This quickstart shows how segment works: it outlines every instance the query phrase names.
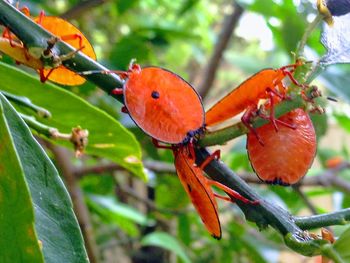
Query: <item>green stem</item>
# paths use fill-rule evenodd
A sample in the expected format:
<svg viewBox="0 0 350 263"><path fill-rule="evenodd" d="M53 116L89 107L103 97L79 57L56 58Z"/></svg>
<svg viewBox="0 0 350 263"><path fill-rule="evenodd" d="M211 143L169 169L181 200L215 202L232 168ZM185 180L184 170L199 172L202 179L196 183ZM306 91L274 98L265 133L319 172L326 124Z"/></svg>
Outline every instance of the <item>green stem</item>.
<svg viewBox="0 0 350 263"><path fill-rule="evenodd" d="M36 113L40 117L46 118L50 118L51 117L51 113L47 110L32 103L31 100L26 97L14 95L10 93L4 91L0 91L7 99L17 104L25 107L28 108Z"/></svg>
<svg viewBox="0 0 350 263"><path fill-rule="evenodd" d="M323 15L319 14L318 14L313 21L309 24L304 33L296 51L296 57L302 57L304 52L304 49L308 39L313 31L323 19Z"/></svg>
<svg viewBox="0 0 350 263"><path fill-rule="evenodd" d="M56 128L50 127L37 121L33 116L30 116L20 113L21 118L22 118L29 127L34 130L40 134L45 136L49 138L53 138L58 131Z"/></svg>
<svg viewBox="0 0 350 263"><path fill-rule="evenodd" d="M203 147L207 146L211 146L220 144L224 144L228 141L238 137L249 132L248 128L241 122L228 127L211 132L206 132L204 137L199 140L199 145ZM297 97L290 100L286 100L277 105L275 109L275 114L276 118L277 118L297 108L301 108L305 107L305 101L301 97ZM265 124L269 123L269 120L258 118L252 123L254 128L258 128Z"/></svg>
<svg viewBox="0 0 350 263"><path fill-rule="evenodd" d="M344 225L350 222L350 208L348 208L336 212L318 215L303 217L296 217L294 218L295 222L295 224L299 226L302 229L311 229L335 225Z"/></svg>

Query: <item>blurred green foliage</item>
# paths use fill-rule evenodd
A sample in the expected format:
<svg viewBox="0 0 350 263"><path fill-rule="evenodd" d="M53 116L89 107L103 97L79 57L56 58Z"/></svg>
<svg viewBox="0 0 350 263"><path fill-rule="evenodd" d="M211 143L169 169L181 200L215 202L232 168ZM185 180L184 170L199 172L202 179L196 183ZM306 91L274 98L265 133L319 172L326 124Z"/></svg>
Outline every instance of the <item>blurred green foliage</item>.
<svg viewBox="0 0 350 263"><path fill-rule="evenodd" d="M286 250L279 235L271 230L260 232L244 220L244 216L234 205L219 203L223 232L223 239L219 242L209 236L176 177L169 173L157 173L147 170L150 180L147 186L139 187L140 181L124 171L100 174L88 173L80 182L90 210L100 254L104 262L115 262L109 254L114 252L114 257L135 258L142 245L158 245L167 241L167 246L161 246L175 253L184 262L279 262L279 252ZM76 0L38 1L20 2L29 6L35 15L43 8L50 15L69 15L69 19L81 29L94 46L99 62L112 69L125 70L131 59L135 57L140 65L155 65L170 69L196 85L201 82L202 74L217 40L224 16L233 10L230 0L187 0L175 1L137 0L97 1L97 5L84 10L84 3ZM245 10L237 29L226 51L214 85L204 103L206 108L215 101L256 71L268 67L278 67L290 63L307 24L316 14L315 6L309 1L239 0ZM339 103L326 104L327 117L315 116L313 120L317 129L319 146L317 158L318 167L312 167L307 177L323 173L328 159L337 156L349 161L349 144L330 150L333 138L327 139L328 129L341 130L341 139L349 141L350 125L350 107L345 103L350 101L350 89L346 88L350 84L349 65L334 66L315 79L325 92L339 99ZM134 133L141 145L144 160L160 160L170 164L173 160L170 151L156 150L151 144L149 138L137 129L129 117L120 113L120 104L90 84L86 84L80 87L66 88L107 112ZM256 190L269 200L289 209L294 214L309 212L305 203L292 188L276 186L257 186ZM225 147L224 161L235 171L252 172L246 152L244 137ZM311 187L304 193L311 199L319 197L338 197L335 208L348 207L350 203L349 196L335 188ZM319 42L320 30L316 29L308 40L307 53L320 58L326 50ZM90 157L79 165L88 166L100 164L102 160ZM169 257L166 253L159 257L154 253L153 262L166 262ZM331 210L329 206L318 202L316 209L323 212ZM125 185L135 190L129 197L123 189ZM350 182L349 171L340 176ZM139 200L139 196L150 201L151 205ZM270 44L263 46L261 39ZM11 63L5 55L4 61ZM339 125L335 129L335 120ZM343 246L343 242L339 242L338 246Z"/></svg>

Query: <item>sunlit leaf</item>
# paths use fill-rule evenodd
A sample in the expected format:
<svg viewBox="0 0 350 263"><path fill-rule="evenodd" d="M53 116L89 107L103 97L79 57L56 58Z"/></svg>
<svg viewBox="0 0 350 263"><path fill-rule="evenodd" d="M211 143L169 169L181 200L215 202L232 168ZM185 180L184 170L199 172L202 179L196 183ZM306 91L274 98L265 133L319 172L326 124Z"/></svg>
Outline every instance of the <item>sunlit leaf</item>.
<svg viewBox="0 0 350 263"><path fill-rule="evenodd" d="M102 206L108 209L112 212L123 216L141 225L148 225L153 222L146 217L148 216L146 216L135 209L131 207L121 203L116 202L113 198L103 196L91 195L90 197L93 201Z"/></svg>
<svg viewBox="0 0 350 263"><path fill-rule="evenodd" d="M182 247L174 237L166 233L162 232L154 232L152 233L147 235L142 239L141 244L145 246L156 246L169 250L177 255L182 261L186 263L190 263L191 262L189 258Z"/></svg>

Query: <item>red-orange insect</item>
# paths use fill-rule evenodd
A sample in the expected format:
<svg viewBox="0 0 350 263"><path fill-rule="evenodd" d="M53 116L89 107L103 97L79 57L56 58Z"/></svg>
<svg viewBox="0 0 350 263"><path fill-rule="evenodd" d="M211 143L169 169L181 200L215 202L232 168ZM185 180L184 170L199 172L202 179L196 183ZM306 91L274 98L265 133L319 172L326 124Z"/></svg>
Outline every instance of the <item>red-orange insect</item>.
<svg viewBox="0 0 350 263"><path fill-rule="evenodd" d="M294 84L301 86L294 78L292 74L296 67L301 66L303 62L299 61L296 64L290 65L277 69L265 69L260 71L242 83L235 89L219 101L206 112L206 126L213 126L229 119L244 111L246 111L242 118L242 122L252 131L254 131L250 124L250 121L252 114L257 112L258 103L260 99L269 99L273 102L272 98L276 96L284 99L287 89L283 84L283 80L287 75ZM274 115L274 106L272 103L270 114L270 120L276 127Z"/></svg>
<svg viewBox="0 0 350 263"><path fill-rule="evenodd" d="M295 129L291 129L285 126L280 126L277 133L272 123L269 123L256 129L256 131L263 142L263 146L253 132L248 132L247 143L247 149L250 161L253 168L259 178L268 183L284 185L296 184L306 173L310 167L316 154L316 147L317 145L315 131L312 123L307 113L301 109L296 109L284 115L277 120L279 120L295 127Z"/></svg>
<svg viewBox="0 0 350 263"><path fill-rule="evenodd" d="M157 67L147 67L142 69L138 64L131 64L129 71L124 74L127 79L122 89L118 89L114 90L113 94L123 94L125 103L126 110L134 121L142 130L153 138L164 143L175 144L185 143L202 131L204 124L204 111L200 97L192 86L179 76L167 70Z"/></svg>
<svg viewBox="0 0 350 263"><path fill-rule="evenodd" d="M207 159L199 168L195 163L191 153L191 145L187 146L172 147L175 158L175 165L178 176L184 188L201 218L208 231L214 238L219 239L221 238L221 228L218 213L218 207L215 198L216 197L233 202L230 198L221 196L214 193L210 186L216 186L224 191L233 198L238 199L246 203L256 204L258 202L253 202L243 197L239 194L231 189L215 181L211 180L204 176L203 172L204 166L213 158Z"/></svg>
<svg viewBox="0 0 350 263"><path fill-rule="evenodd" d="M44 82L48 79L54 82L65 85L79 85L84 83L85 79L62 65L62 63L65 59L69 59L75 52L61 56L57 56L53 64L47 65L43 62L39 63L36 62L41 59L29 53L31 52L25 48L19 40L14 37L6 28L3 33L3 37L9 39L8 46L4 47L6 42L2 43L3 47L2 51L12 57L18 62L31 67L39 71L41 81ZM60 40L68 44L77 49L77 51L82 50L82 52L96 61L96 56L91 45L85 36L74 26L65 20L58 17L50 16L45 16L43 12L41 12L39 17L32 19L55 36ZM53 55L51 53L50 47L45 51L49 54L40 54L43 56ZM29 16L29 12L28 8L22 8L21 10L27 15ZM9 46L13 47L13 50L9 49Z"/></svg>

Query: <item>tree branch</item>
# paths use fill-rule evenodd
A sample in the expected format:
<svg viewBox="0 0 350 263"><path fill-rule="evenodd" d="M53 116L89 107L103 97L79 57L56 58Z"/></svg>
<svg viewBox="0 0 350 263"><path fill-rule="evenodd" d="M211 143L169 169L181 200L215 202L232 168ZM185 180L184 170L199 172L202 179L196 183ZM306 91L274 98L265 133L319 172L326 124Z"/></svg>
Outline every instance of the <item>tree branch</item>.
<svg viewBox="0 0 350 263"><path fill-rule="evenodd" d="M318 214L317 210L310 200L309 199L302 190L299 184L293 186L294 191L296 192L303 201L306 206L311 212L313 215L317 215Z"/></svg>
<svg viewBox="0 0 350 263"><path fill-rule="evenodd" d="M243 12L243 8L236 3L234 0L231 5L233 9L233 12L225 17L223 24L222 30L219 35L213 52L204 70L203 74L201 74L202 80L199 85L198 90L202 98L204 99L208 93L215 79L216 73L219 67L219 65L225 50L228 45L230 39Z"/></svg>
<svg viewBox="0 0 350 263"><path fill-rule="evenodd" d="M344 225L349 223L350 221L350 208L348 208L336 212L325 214L311 216L301 217L294 217L295 224L299 226L302 229L313 229L327 226L338 225Z"/></svg>
<svg viewBox="0 0 350 263"><path fill-rule="evenodd" d="M97 6L101 5L107 2L109 0L87 0L85 1L81 1L73 7L65 12L65 13L61 15L61 17L68 20L71 19L76 18L81 16L85 13L89 11Z"/></svg>
<svg viewBox="0 0 350 263"><path fill-rule="evenodd" d="M104 173L108 173L121 170L125 171L125 168L122 167L117 164L111 163L107 163L109 164L99 164L94 166L77 168L75 169L74 173L76 177L80 178L90 173L99 174ZM153 161L155 160L149 161L145 160L144 162L143 160L143 166L148 169L158 173L176 173L175 168L173 164L171 164L159 161Z"/></svg>

